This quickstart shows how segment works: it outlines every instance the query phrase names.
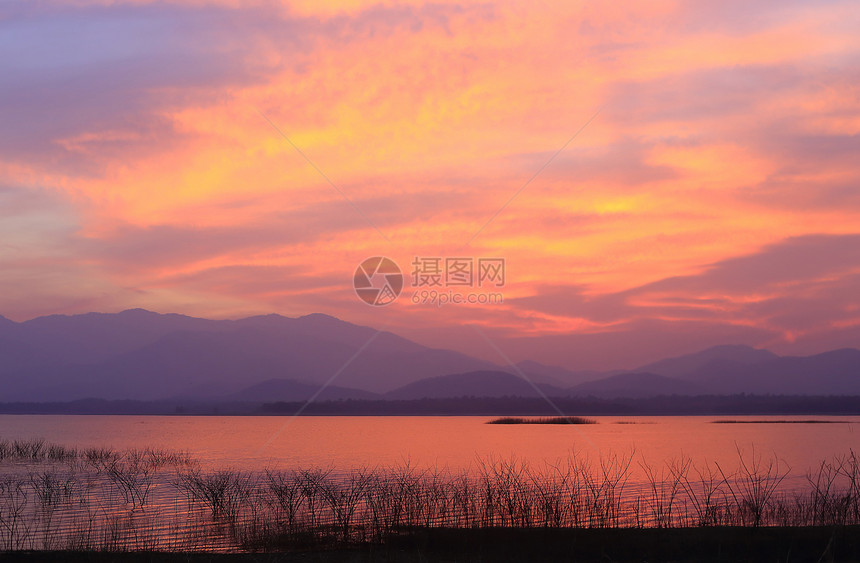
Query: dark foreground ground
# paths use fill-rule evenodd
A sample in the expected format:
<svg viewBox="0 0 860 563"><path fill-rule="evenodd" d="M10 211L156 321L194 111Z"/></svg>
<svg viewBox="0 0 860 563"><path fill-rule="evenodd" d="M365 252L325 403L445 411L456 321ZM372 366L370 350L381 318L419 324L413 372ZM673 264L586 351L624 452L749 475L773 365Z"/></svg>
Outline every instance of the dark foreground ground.
<svg viewBox="0 0 860 563"><path fill-rule="evenodd" d="M769 528L725 528L579 530L571 529L445 529L419 530L394 539L384 546L365 546L353 548L317 549L279 553L232 554L226 555L187 553L29 552L0 553L0 561L134 562L203 563L271 563L283 561L318 562L340 561L353 562L413 562L428 561L461 562L498 561L509 562L530 561L670 562L860 562L860 526L843 527Z"/></svg>

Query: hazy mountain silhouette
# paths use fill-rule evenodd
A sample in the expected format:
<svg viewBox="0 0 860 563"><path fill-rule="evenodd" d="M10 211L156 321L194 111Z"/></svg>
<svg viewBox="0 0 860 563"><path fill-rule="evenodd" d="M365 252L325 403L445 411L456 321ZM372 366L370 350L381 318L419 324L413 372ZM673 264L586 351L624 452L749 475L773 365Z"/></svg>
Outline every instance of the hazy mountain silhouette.
<svg viewBox="0 0 860 563"><path fill-rule="evenodd" d="M693 382L663 376L651 373L628 373L618 374L566 388L537 382L533 385L519 377L503 371L480 371L474 372L426 378L390 392L384 396L389 399L449 398L470 397L502 397L506 396L527 397L550 397L587 396L606 398L644 398L662 395L695 395L705 393L705 388Z"/></svg>
<svg viewBox="0 0 860 563"><path fill-rule="evenodd" d="M860 395L860 350L845 349L807 357L780 357L766 350L730 345L713 347L695 353L659 361L647 366L656 371L608 372L573 372L532 362L522 362L516 366L549 397L590 396L605 398L645 398L663 395L685 395L749 393L779 395ZM531 397L538 395L531 384L502 370L494 370L427 378L405 386L385 396L397 399L512 396ZM549 384L545 381L559 381L579 377L590 379L572 386Z"/></svg>
<svg viewBox="0 0 860 563"><path fill-rule="evenodd" d="M428 348L390 333L348 323L326 315L315 314L297 318L268 315L236 320L215 321L176 315L163 315L141 310L131 310L116 314L53 315L21 323L0 323L0 401L25 400L66 400L87 397L149 399L173 397L211 398L237 392L269 379L289 379L321 385L337 374L335 385L372 391L386 391L425 377L481 369L497 369L496 365L452 351Z"/></svg>
<svg viewBox="0 0 860 563"><path fill-rule="evenodd" d="M527 376L536 383L544 383L561 387L567 387L590 381L607 377L607 375L616 372L604 372L591 370L587 371L573 371L557 366L546 365L533 360L525 360L515 364L521 373Z"/></svg>
<svg viewBox="0 0 860 563"><path fill-rule="evenodd" d="M633 372L648 372L669 377L684 377L696 372L707 364L716 360L746 365L752 365L778 358L778 356L769 351L742 345L718 345L693 353L671 358L667 358L656 362L639 367Z"/></svg>
<svg viewBox="0 0 860 563"><path fill-rule="evenodd" d="M704 385L715 393L741 393L819 395L860 395L860 349L842 349L805 357L776 357L765 362L750 365L724 360L713 360L687 376L688 380Z"/></svg>
<svg viewBox="0 0 860 563"><path fill-rule="evenodd" d="M568 394L562 388L544 384L533 385L520 377L504 371L494 370L483 370L428 378L405 385L386 394L386 398L395 399L444 398L471 397L541 397L542 393L548 396L558 396Z"/></svg>
<svg viewBox="0 0 860 563"><path fill-rule="evenodd" d="M114 314L53 315L19 323L0 317L0 401L64 401L85 398L155 400L172 398L283 401L305 401L326 381L334 386L323 393L329 399L372 398L386 393L385 398L538 396L532 382L548 396L591 395L603 397L647 397L657 395L708 393L745 393L799 395L860 394L860 350L844 349L806 357L780 357L768 351L744 346L717 346L691 354L662 360L629 372L574 371L526 360L516 366L530 381L525 381L511 370L454 351L429 348L396 335L318 314L292 318L272 314L236 320L210 320L136 309Z"/></svg>
<svg viewBox="0 0 860 563"><path fill-rule="evenodd" d="M267 402L281 401L286 402L295 402L306 401L312 398L321 401L327 401L351 399L360 400L380 399L381 395L371 392L331 385L321 389L320 385L306 383L294 380L284 379L271 379L251 386L230 396L229 399L234 401Z"/></svg>
<svg viewBox="0 0 860 563"><path fill-rule="evenodd" d="M644 373L626 373L614 375L600 380L583 383L570 389L570 394L576 396L590 396L604 398L646 398L664 395L700 395L706 392L707 388L696 383L646 372Z"/></svg>

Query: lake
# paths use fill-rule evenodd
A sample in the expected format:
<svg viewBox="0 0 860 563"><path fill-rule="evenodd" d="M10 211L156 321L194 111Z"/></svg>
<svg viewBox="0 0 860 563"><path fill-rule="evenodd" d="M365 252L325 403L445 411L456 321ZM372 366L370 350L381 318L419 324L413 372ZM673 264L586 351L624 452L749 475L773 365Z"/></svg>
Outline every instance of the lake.
<svg viewBox="0 0 860 563"><path fill-rule="evenodd" d="M2 415L0 423L0 549L77 549L252 550L310 535L322 542L376 541L405 527L432 526L461 528L492 527L798 526L815 524L860 523L860 461L845 456L860 446L859 417L784 417L594 417L596 424L526 425L490 425L488 417L302 417ZM190 458L173 456L163 450L187 452Z"/></svg>
<svg viewBox="0 0 860 563"><path fill-rule="evenodd" d="M610 453L627 453L635 449L638 459L656 465L680 456L690 457L697 464L718 462L733 468L738 462L737 448L746 453L778 458L792 468L791 474L800 476L826 458L860 449L859 417L768 416L622 417L591 417L599 423L591 425L487 425L488 417L455 416L449 417L321 417L26 415L0 415L0 440L43 438L50 442L77 447L110 446L117 449L157 447L188 452L206 467L250 470L331 467L341 470L399 465L407 461L416 466L432 466L458 470L473 467L478 459L515 457L533 463L554 462L574 452L595 459ZM811 419L835 422L831 424L713 424L715 420L762 421L803 421Z"/></svg>

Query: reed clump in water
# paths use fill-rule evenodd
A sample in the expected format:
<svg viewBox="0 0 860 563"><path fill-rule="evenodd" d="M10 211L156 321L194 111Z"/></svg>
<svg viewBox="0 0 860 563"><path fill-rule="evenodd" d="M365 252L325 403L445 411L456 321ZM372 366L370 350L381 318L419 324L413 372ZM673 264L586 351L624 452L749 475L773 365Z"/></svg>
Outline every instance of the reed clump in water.
<svg viewBox="0 0 860 563"><path fill-rule="evenodd" d="M595 458L577 454L557 462L538 465L516 458L480 459L468 472L406 465L340 471L318 468L254 472L231 470L203 470L186 455L157 450L67 449L53 461L45 454L50 445L1 442L7 464L0 465L0 549L223 550L263 550L388 542L411 530L433 528L637 528L807 526L860 524L860 463L853 451L824 461L788 486L789 470L779 459L739 450L734 468L718 463L696 464L687 456L652 464L635 452L606 454Z"/></svg>
<svg viewBox="0 0 860 563"><path fill-rule="evenodd" d="M75 449L53 444L48 444L44 439L34 439L32 440L0 440L0 462L7 460L32 462L39 461L64 461L77 458L79 452Z"/></svg>
<svg viewBox="0 0 860 563"><path fill-rule="evenodd" d="M168 477L195 465L189 454L153 448L118 450L103 447L78 449L48 443L41 439L28 440L0 440L0 550L28 549L140 549L164 544L161 539L164 533L158 519L166 512L164 498L155 506L149 505L151 491L169 486ZM144 515L145 507L151 511Z"/></svg>

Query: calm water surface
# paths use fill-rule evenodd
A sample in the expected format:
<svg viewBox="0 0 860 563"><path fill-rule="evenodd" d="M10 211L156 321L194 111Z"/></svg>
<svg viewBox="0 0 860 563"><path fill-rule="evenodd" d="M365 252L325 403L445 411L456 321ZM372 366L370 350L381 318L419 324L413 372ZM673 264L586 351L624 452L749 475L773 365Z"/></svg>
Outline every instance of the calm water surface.
<svg viewBox="0 0 860 563"><path fill-rule="evenodd" d="M29 416L1 415L0 440L43 440L77 448L108 447L119 450L153 447L187 452L203 466L199 475L196 464L136 465L134 456L80 458L60 461L9 458L0 465L0 516L6 515L6 526L0 526L0 549L92 549L241 550L246 531L284 524L283 498L298 502L296 530L329 530L343 513L323 499L354 498L356 535L394 514L411 515L407 525L508 525L518 520L499 503L505 494L524 495L532 504L516 518L532 518L527 525L544 525L539 507L559 507L557 525L598 525L631 526L666 524L697 525L703 514L693 500L703 490L698 470L719 465L719 477L703 479L716 487L713 522L750 525L744 497L750 482L738 468L738 449L750 468L756 455L763 460L751 482L779 488L767 505L769 526L816 522L828 514L809 511L810 485L804 475L822 461L860 449L859 417L822 419L839 423L741 424L712 424L723 417L597 417L594 425L487 425L488 417L321 417ZM437 467L441 473L409 472L409 494L420 489L410 511L389 513L391 486L404 472L387 475L388 467L399 469L408 461L416 469ZM300 496L273 498L263 469L315 469L325 471L297 476L291 470L277 475ZM683 456L695 465L674 483L670 464ZM226 501L215 503L199 491L213 490L209 484L225 483ZM548 488L550 504L542 504L533 487L535 477ZM354 468L374 468L373 479L363 482ZM670 514L658 503L682 493ZM485 498L475 485L483 478L494 493ZM473 486L463 487L462 471L471 472ZM508 472L510 459L530 464L529 471L518 465ZM843 475L835 493L843 495L848 477ZM622 470L612 456L629 461L629 471ZM783 417L746 417L750 420L788 420ZM778 469L767 469L774 456L780 460ZM21 525L10 526L8 515L13 513ZM212 472L230 468L243 471L230 474ZM472 499L459 506L453 500ZM574 465L565 463L575 454ZM851 507L845 514L857 516Z"/></svg>
<svg viewBox="0 0 860 563"><path fill-rule="evenodd" d="M860 417L709 416L691 417L595 417L597 425L487 425L488 417L269 417L0 415L0 439L44 438L48 441L76 447L109 446L119 449L154 446L187 451L207 466L243 469L332 467L338 469L400 465L407 461L415 465L467 469L475 466L478 459L514 457L541 464L567 458L572 452L597 460L600 456L636 452L636 464L643 459L656 466L679 456L691 457L697 465L715 462L736 466L739 448L748 455L776 456L800 476L823 459L860 449ZM713 424L713 420L836 420L834 424Z"/></svg>

